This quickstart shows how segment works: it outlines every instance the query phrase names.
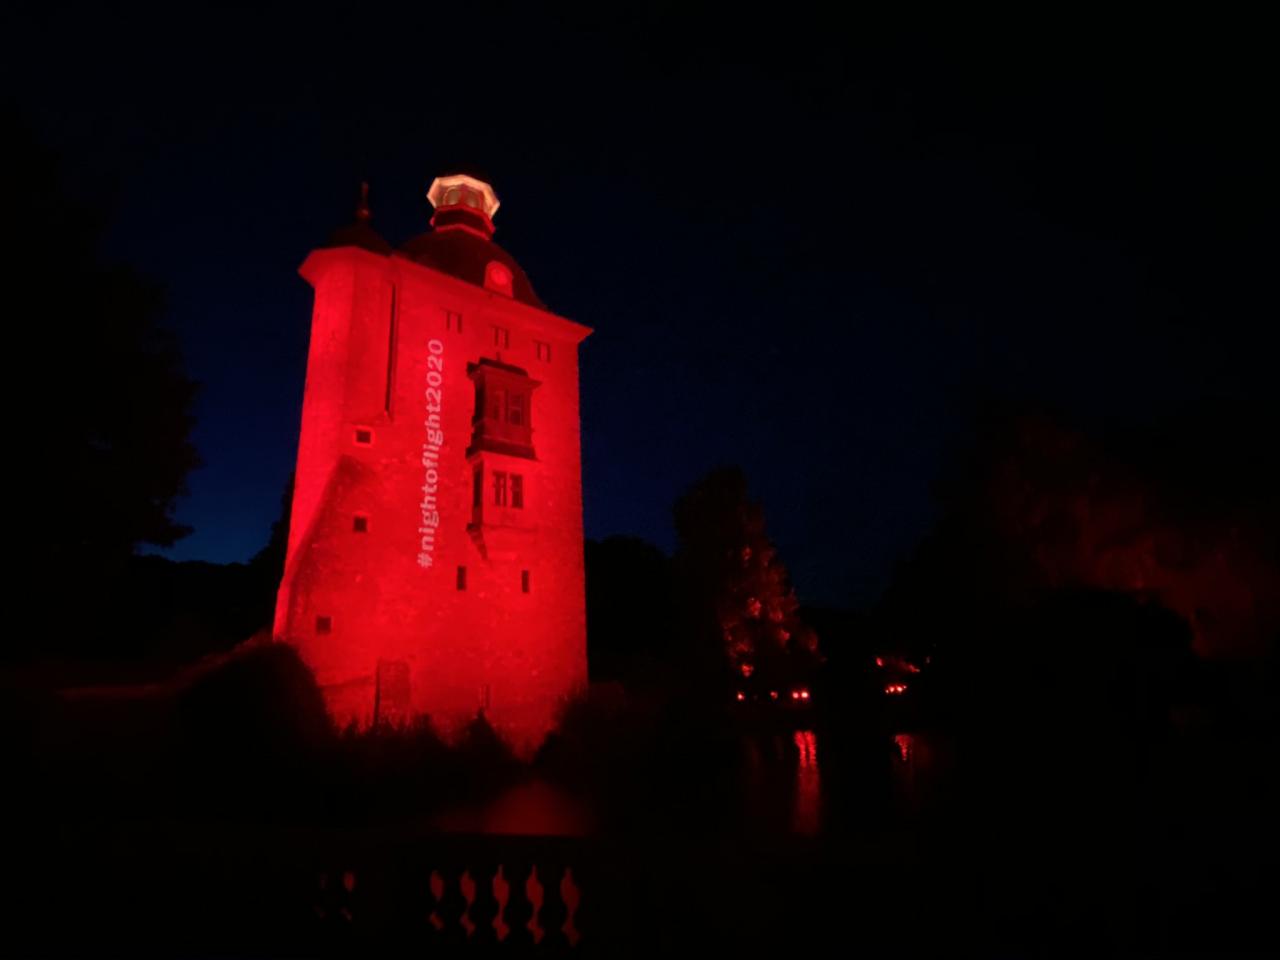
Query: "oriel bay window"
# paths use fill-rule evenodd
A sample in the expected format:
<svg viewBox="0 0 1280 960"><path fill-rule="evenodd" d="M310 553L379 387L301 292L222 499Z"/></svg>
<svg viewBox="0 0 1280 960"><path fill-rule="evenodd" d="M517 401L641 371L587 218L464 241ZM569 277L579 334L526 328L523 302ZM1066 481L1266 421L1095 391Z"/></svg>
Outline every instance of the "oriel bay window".
<svg viewBox="0 0 1280 960"><path fill-rule="evenodd" d="M468 366L468 373L475 385L476 397L472 441L467 453L489 451L533 459L535 455L533 446L532 407L533 392L540 385L521 368L489 359Z"/></svg>

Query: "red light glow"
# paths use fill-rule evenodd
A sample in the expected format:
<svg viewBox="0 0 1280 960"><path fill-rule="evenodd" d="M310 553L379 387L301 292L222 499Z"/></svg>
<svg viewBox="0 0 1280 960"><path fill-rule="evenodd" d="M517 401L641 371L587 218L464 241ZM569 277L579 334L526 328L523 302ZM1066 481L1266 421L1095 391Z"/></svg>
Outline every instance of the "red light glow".
<svg viewBox="0 0 1280 960"><path fill-rule="evenodd" d="M898 748L901 761L905 763L910 759L912 742L912 738L910 734L895 734L894 741Z"/></svg>
<svg viewBox="0 0 1280 960"><path fill-rule="evenodd" d="M741 702L745 700L745 696L744 692L739 691L736 695L737 701Z"/></svg>
<svg viewBox="0 0 1280 960"><path fill-rule="evenodd" d="M520 268L491 239L442 225L426 236L432 259L347 245L313 251L300 270L315 292L285 570L277 598L273 636L296 647L324 692L328 709L337 726L400 723L428 714L444 738L453 740L480 712L518 751L532 751L553 725L560 702L587 685L577 346L591 331L539 307ZM461 176L437 179L430 196L439 216L489 219L499 206L489 185ZM519 300L484 289L513 285Z"/></svg>
<svg viewBox="0 0 1280 960"><path fill-rule="evenodd" d="M810 729L795 732L793 741L797 751L796 793L792 821L792 829L803 835L812 835L818 832L821 824L821 789L816 736Z"/></svg>
<svg viewBox="0 0 1280 960"><path fill-rule="evenodd" d="M906 692L907 686L905 683L891 683L886 685L885 690L886 695L900 695Z"/></svg>

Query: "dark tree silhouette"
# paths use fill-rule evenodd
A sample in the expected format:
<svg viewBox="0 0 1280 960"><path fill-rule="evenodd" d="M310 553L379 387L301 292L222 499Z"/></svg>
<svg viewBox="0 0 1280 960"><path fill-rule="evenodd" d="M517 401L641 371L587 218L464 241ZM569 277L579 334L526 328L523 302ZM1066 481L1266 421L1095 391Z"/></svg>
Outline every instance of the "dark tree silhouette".
<svg viewBox="0 0 1280 960"><path fill-rule="evenodd" d="M1260 653L1280 623L1275 597L1280 590L1280 569L1272 546L1280 537L1275 518L1274 485L1266 495L1264 478L1276 479L1273 454L1246 455L1253 447L1237 416L1224 411L1214 426L1181 422L1163 432L1089 434L1052 414L996 407L985 412L977 442L953 464L939 485L941 516L936 529L897 576L885 602L898 629L908 636L943 635L960 622L976 627L991 610L1028 605L1056 589L1094 589L1152 596L1192 625L1198 653ZM1223 432L1235 435L1238 443L1223 443Z"/></svg>
<svg viewBox="0 0 1280 960"><path fill-rule="evenodd" d="M33 525L29 540L37 598L50 593L75 602L62 604L68 618L93 615L139 545L170 546L189 531L173 519L174 505L198 459L190 438L195 385L184 372L176 341L159 323L164 303L159 288L126 266L106 262L99 247L107 219L102 209L73 199L60 176L56 158L44 148L20 118L6 117L11 210L10 222L18 226L9 246L8 328L12 353L34 374L28 399L39 412L38 425L23 432L26 493L22 521Z"/></svg>
<svg viewBox="0 0 1280 960"><path fill-rule="evenodd" d="M267 543L249 561L250 566L263 581L271 586L272 592L278 586L283 575L290 529L291 510L295 480L294 474L290 474L281 497L281 513L272 524Z"/></svg>
<svg viewBox="0 0 1280 960"><path fill-rule="evenodd" d="M673 589L670 560L655 546L636 537L612 536L600 541L586 542L586 590L588 633L588 662L593 680L618 680L627 685L648 683L675 661L677 644L673 607Z"/></svg>
<svg viewBox="0 0 1280 960"><path fill-rule="evenodd" d="M817 656L817 638L798 616L798 605L785 569L765 531L762 507L749 499L746 478L738 467L713 470L675 503L674 516L679 545L674 562L681 589L683 611L700 655L713 663L717 656L735 670L786 671Z"/></svg>

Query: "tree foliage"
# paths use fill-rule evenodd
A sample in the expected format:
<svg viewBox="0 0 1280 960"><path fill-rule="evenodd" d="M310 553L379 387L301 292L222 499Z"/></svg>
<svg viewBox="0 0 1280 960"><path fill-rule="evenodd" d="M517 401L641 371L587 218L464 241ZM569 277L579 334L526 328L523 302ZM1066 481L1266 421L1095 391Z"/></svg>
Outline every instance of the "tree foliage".
<svg viewBox="0 0 1280 960"><path fill-rule="evenodd" d="M675 564L684 589L686 610L696 637L703 639L708 650L716 650L736 671L742 668L772 670L786 660L811 659L817 656L817 637L798 617L798 604L786 570L766 532L762 507L749 498L746 479L740 468L730 467L713 470L678 500L673 511L679 544Z"/></svg>
<svg viewBox="0 0 1280 960"><path fill-rule="evenodd" d="M588 661L592 680L617 680L629 685L657 683L679 660L679 642L673 608L673 586L670 560L655 546L635 537L612 536L600 541L588 541L585 546Z"/></svg>
<svg viewBox="0 0 1280 960"><path fill-rule="evenodd" d="M988 412L977 442L954 464L938 488L942 515L935 531L898 576L888 601L897 620L928 620L927 611L946 611L949 617L1032 603L1056 589L1090 589L1151 596L1192 625L1198 653L1257 653L1280 621L1274 599L1280 587L1275 551L1274 486L1268 495L1260 479L1275 469L1262 460L1240 463L1240 453L1252 449L1247 439L1223 440L1233 418L1225 415L1197 423L1183 422L1163 433L1088 433L1046 413L1004 408Z"/></svg>
<svg viewBox="0 0 1280 960"><path fill-rule="evenodd" d="M26 368L23 391L33 415L20 426L27 484L22 521L31 525L29 540L37 585L65 595L70 584L81 602L69 606L72 615L111 593L111 585L139 545L170 546L189 532L174 520L173 509L198 458L191 439L195 385L186 375L174 336L160 324L164 301L159 288L129 267L107 261L100 250L107 218L101 208L73 199L55 160L19 118L10 118L6 162L11 166L11 224L16 226L9 245L8 329L13 354Z"/></svg>
<svg viewBox="0 0 1280 960"><path fill-rule="evenodd" d="M12 192L23 233L11 251L17 260L10 294L10 331L22 345L21 356L42 372L36 396L44 429L32 430L26 438L44 530L36 545L49 563L66 564L126 555L142 544L170 546L189 531L173 520L173 507L198 459L190 437L195 386L185 373L175 338L159 324L164 304L160 288L128 267L106 261L99 250L106 218L103 213L73 199L67 192L54 157L40 148L20 123L13 125L19 135L8 144L21 188Z"/></svg>

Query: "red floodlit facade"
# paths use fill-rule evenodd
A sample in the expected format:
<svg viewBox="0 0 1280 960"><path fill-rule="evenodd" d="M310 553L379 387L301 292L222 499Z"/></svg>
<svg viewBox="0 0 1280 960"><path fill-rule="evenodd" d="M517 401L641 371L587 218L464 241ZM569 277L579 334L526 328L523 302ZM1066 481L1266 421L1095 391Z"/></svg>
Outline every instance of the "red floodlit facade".
<svg viewBox="0 0 1280 960"><path fill-rule="evenodd" d="M314 287L314 305L286 566L277 601L274 636L295 646L323 689L332 718L341 726L398 723L426 715L447 739L481 713L517 749L530 749L550 730L560 705L587 683L577 347L590 330L546 310L517 263L491 240L498 201L490 185L472 176L438 177L427 194L435 208L431 230L394 252L372 229L363 201L356 222L306 259L300 273Z"/></svg>

